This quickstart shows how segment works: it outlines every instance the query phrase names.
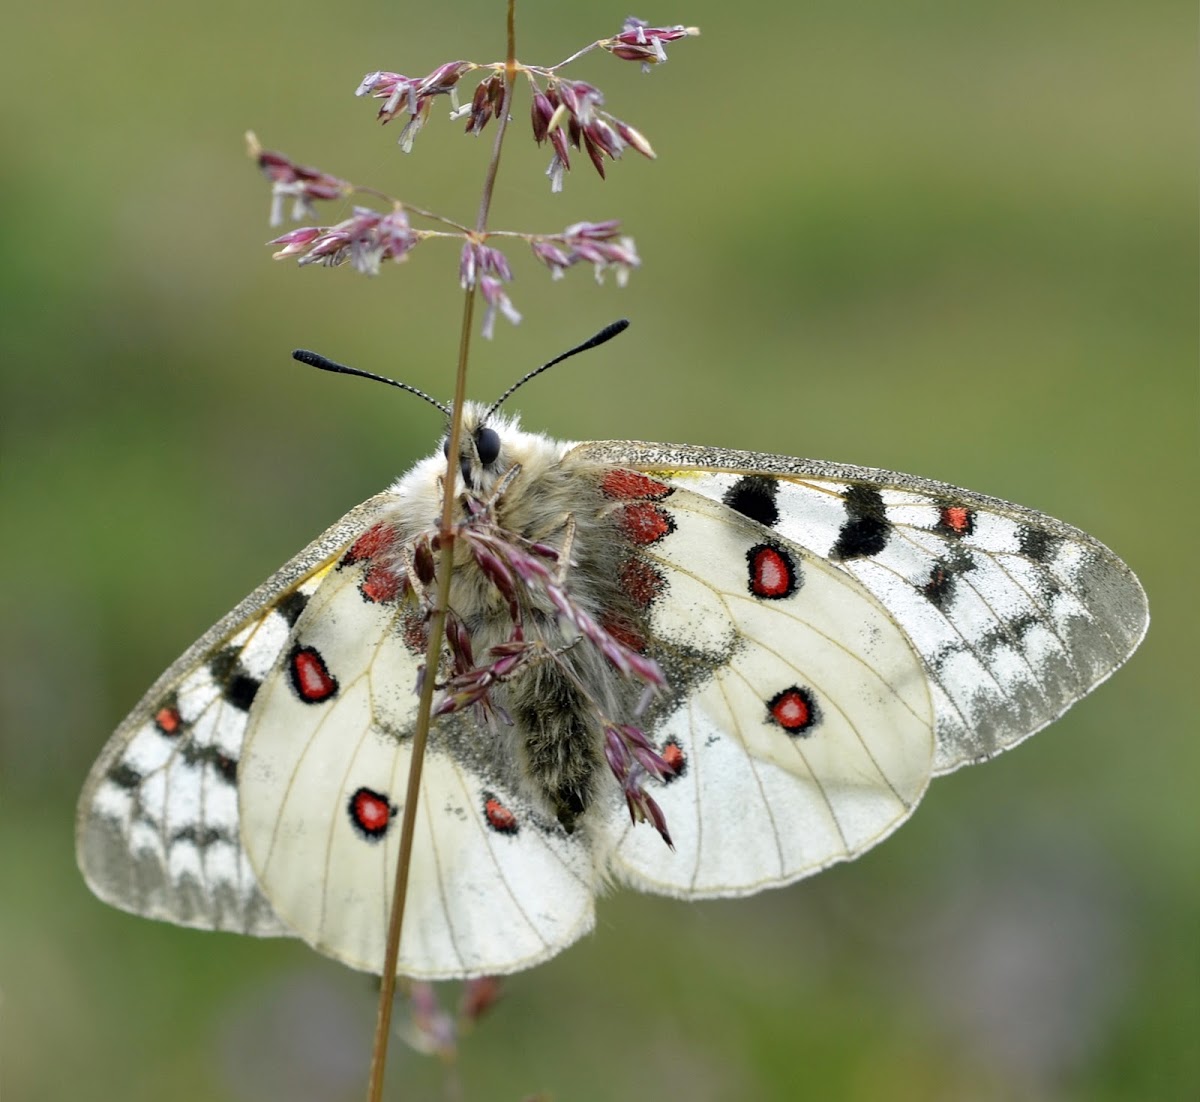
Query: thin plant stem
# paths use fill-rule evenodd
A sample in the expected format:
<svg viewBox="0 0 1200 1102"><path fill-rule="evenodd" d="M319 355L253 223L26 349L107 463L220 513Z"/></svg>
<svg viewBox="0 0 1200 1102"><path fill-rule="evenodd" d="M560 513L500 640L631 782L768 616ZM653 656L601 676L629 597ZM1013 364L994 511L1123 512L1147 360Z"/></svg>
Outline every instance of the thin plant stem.
<svg viewBox="0 0 1200 1102"><path fill-rule="evenodd" d="M375 188L364 185L354 185L351 190L351 194L359 194L371 196L396 208L402 209L408 213L448 226L459 235L468 232L467 227L449 218L408 202L401 201Z"/></svg>
<svg viewBox="0 0 1200 1102"><path fill-rule="evenodd" d="M515 55L515 0L509 0L507 18L507 59L505 71L505 91L497 121L497 130L485 180L475 230L481 234L485 231L500 160L500 156L509 118L514 83L517 70Z"/></svg>
<svg viewBox="0 0 1200 1102"><path fill-rule="evenodd" d="M600 45L600 42L594 42L579 50L562 61L554 65L543 67L530 67L531 71L534 71L548 75L552 74L595 49Z"/></svg>
<svg viewBox="0 0 1200 1102"><path fill-rule="evenodd" d="M396 977L424 757L430 728L433 695L439 667L453 570L453 507L461 434L476 287L472 285L465 290L454 398L451 413L440 525L440 553L437 596L429 627L429 636L425 659L425 672L420 691L402 822L396 875L394 883L368 1087L368 1102L381 1102L396 983ZM508 53L504 96L476 222L476 232L482 234L486 228L512 96L515 73L515 0L509 0L507 25Z"/></svg>
<svg viewBox="0 0 1200 1102"><path fill-rule="evenodd" d="M381 1102L396 983L396 977L423 763L430 726L432 703L448 605L453 555L452 510L455 469L448 469L441 525L441 553L436 603L429 625L429 637L425 660L426 673L421 687L402 822L396 875L394 884L372 1055L368 1095L369 1102ZM461 409L465 394L466 368L474 303L473 288L465 294L463 321L450 434L449 456L456 457L458 440L461 434Z"/></svg>

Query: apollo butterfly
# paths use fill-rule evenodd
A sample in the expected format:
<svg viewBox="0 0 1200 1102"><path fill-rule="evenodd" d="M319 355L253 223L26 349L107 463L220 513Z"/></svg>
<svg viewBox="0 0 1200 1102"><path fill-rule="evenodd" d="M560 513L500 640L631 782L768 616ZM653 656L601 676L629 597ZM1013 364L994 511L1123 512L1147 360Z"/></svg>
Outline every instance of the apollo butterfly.
<svg viewBox="0 0 1200 1102"><path fill-rule="evenodd" d="M881 470L739 451L637 442L568 443L521 430L516 420L468 403L454 491L464 533L483 516L492 533L456 563L451 600L457 635L435 676L470 705L447 709L430 734L398 971L432 979L515 971L551 957L592 927L595 895L610 880L681 898L739 896L791 882L870 849L912 814L931 777L989 758L1049 724L1125 662L1148 624L1144 591L1125 564L1091 536L1036 511L932 481ZM298 937L357 969L381 970L426 631L429 534L439 517L447 465L440 449L330 528L211 629L159 679L116 732L92 770L78 807L77 854L89 886L104 900L139 914L196 927Z"/></svg>

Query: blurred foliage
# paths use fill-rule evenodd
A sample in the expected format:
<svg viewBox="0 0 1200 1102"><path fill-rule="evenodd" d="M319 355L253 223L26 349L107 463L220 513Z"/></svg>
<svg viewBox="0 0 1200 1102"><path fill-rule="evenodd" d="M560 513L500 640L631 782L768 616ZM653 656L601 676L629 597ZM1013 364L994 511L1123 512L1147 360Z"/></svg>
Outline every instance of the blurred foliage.
<svg viewBox="0 0 1200 1102"><path fill-rule="evenodd" d="M598 933L551 963L508 981L505 1000L463 1045L463 1098L518 1099L542 1089L555 1099L1184 1099L1200 1091L1195 788L1200 762L1190 681L1195 678L1197 411L1194 18L1166 5L907 2L724 5L697 0L642 17L703 27L652 75L597 55L574 69L656 145L656 164L631 155L602 184L581 166L554 197L541 174L549 155L526 140L524 104L503 165L494 225L541 230L617 215L636 236L645 265L623 292L576 272L558 285L516 251L514 298L527 321L476 347L472 392L482 398L620 314L635 326L619 343L549 375L519 397L527 424L559 436L669 439L824 457L918 472L1033 505L1093 531L1140 572L1156 621L1129 667L1040 738L994 764L936 783L910 825L862 861L754 900L694 906L624 894L601 903ZM4 578L0 652L0 1094L11 1099L329 1099L361 1097L369 1049L373 986L302 947L175 929L114 912L90 897L74 867L71 820L79 785L108 733L171 657L324 526L429 450L440 428L427 406L295 367L287 352L302 345L448 396L457 337L456 249L431 245L377 279L269 262L266 188L242 154L243 129L300 159L470 220L487 149L436 114L407 158L350 92L368 69L426 72L448 58L502 54L503 3L466 0L447 10L374 3L63 3L10 9L0 111L5 156L0 383ZM548 63L621 24L624 5L520 4L520 55ZM393 1098L440 1097L442 1068L397 1046L391 1070Z"/></svg>

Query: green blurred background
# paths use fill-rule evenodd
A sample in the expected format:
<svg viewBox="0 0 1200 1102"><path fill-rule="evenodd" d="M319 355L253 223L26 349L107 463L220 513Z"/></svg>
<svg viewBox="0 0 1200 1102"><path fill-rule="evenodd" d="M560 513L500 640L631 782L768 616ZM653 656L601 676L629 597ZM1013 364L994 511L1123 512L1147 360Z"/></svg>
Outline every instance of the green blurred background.
<svg viewBox="0 0 1200 1102"><path fill-rule="evenodd" d="M1130 666L1041 737L991 765L937 782L906 829L859 862L752 900L696 906L621 893L600 903L598 932L546 966L510 979L505 1000L462 1046L463 1098L518 1099L543 1089L557 1099L1167 1099L1196 1097L1198 1070L1195 628L1197 426L1194 12L1166 4L893 2L728 5L698 0L637 15L704 28L654 74L597 54L572 71L606 90L610 110L646 132L661 155L653 165L630 153L603 184L583 166L551 197L520 106L502 170L494 226L542 230L616 215L636 237L645 264L623 292L578 271L557 285L518 249L513 297L527 320L476 346L472 393L489 399L525 370L623 314L635 325L619 342L528 387L517 402L528 426L571 438L641 437L799 454L918 472L1033 505L1093 532L1126 558L1149 590L1155 624ZM314 1101L362 1096L374 1006L372 984L295 944L184 931L115 912L90 897L74 867L73 805L91 759L144 688L193 638L327 524L431 449L440 423L424 404L295 367L287 353L303 345L448 397L457 336L456 249L431 243L377 279L269 261L266 187L242 152L243 129L304 161L471 221L489 143L467 140L437 112L407 158L350 92L368 69L422 73L455 56L489 61L502 54L503 3L143 3L10 6L0 112L3 141L3 610L0 643L0 1098ZM620 26L627 4L527 1L519 9L520 56L545 64ZM440 1097L440 1066L397 1045L391 1068L391 1098Z"/></svg>

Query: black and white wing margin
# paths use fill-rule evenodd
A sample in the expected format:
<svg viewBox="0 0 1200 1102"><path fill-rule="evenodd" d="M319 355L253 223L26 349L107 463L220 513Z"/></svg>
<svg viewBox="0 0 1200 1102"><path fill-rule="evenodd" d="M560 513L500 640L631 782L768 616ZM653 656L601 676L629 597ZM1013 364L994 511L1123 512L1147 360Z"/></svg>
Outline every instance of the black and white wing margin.
<svg viewBox="0 0 1200 1102"><path fill-rule="evenodd" d="M1112 674L1138 646L1149 624L1146 597L1135 575L1106 546L1078 529L1033 510L946 484L883 470L762 454L640 442L597 442L578 445L570 457L639 470L720 503L849 572L873 594L908 637L925 665L936 718L935 776L989 758L1038 731Z"/></svg>
<svg viewBox="0 0 1200 1102"><path fill-rule="evenodd" d="M373 524L389 496L381 493L347 514L218 622L164 673L114 733L88 776L76 813L77 860L92 891L110 904L135 913L188 926L266 936L289 935L260 890L241 842L238 806L238 774L249 711L262 683L276 666L304 607L342 552Z"/></svg>

